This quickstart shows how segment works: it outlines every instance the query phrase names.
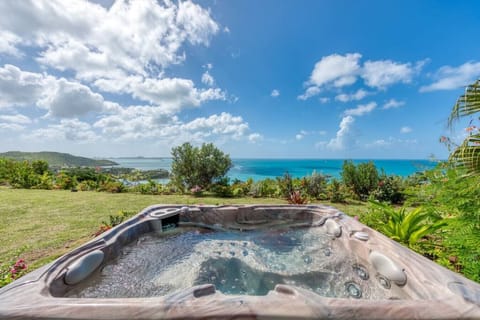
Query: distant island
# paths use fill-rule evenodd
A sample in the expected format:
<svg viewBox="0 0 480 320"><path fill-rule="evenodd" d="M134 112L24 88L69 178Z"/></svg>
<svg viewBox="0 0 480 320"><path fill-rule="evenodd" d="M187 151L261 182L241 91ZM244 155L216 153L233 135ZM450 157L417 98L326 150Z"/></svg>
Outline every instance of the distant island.
<svg viewBox="0 0 480 320"><path fill-rule="evenodd" d="M52 167L89 167L114 166L119 164L115 162L110 160L97 159L93 159L84 157L76 156L67 153L51 152L29 152L11 151L7 151L9 152L0 153L0 158L5 158L20 161L28 160L27 161L43 160L47 162Z"/></svg>

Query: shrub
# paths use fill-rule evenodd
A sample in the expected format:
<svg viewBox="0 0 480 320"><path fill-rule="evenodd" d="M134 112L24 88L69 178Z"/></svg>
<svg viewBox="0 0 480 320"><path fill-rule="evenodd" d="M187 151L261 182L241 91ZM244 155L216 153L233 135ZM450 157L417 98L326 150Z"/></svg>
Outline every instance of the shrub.
<svg viewBox="0 0 480 320"><path fill-rule="evenodd" d="M250 196L255 197L276 197L280 195L280 189L277 184L275 180L268 178L263 180L252 183L249 193Z"/></svg>
<svg viewBox="0 0 480 320"><path fill-rule="evenodd" d="M383 202L388 202L394 204L400 204L404 202L405 198L404 192L404 187L402 178L397 176L383 176L379 182L377 188L372 192L371 196L376 200Z"/></svg>
<svg viewBox="0 0 480 320"><path fill-rule="evenodd" d="M439 229L447 225L447 221L431 210L424 207L419 207L407 212L405 207L396 210L392 207L388 205L371 201L370 203L372 212L378 211L383 220L387 219L386 223L381 222L375 227L380 231L392 239L404 244L411 248L417 246L418 242L428 235L432 234Z"/></svg>
<svg viewBox="0 0 480 320"><path fill-rule="evenodd" d="M98 189L98 191L104 191L112 193L121 193L126 191L127 190L125 186L122 182L114 181L107 181L109 182L105 182L101 183Z"/></svg>
<svg viewBox="0 0 480 320"><path fill-rule="evenodd" d="M189 143L185 143L172 149L172 180L177 187L184 192L196 186L207 189L213 184L220 181L226 174L233 165L229 156L218 149L212 144L203 144L200 148L194 147Z"/></svg>
<svg viewBox="0 0 480 320"><path fill-rule="evenodd" d="M288 199L290 196L294 191L293 181L291 175L287 172L286 171L282 177L276 177L276 179L280 194L283 196L281 197Z"/></svg>
<svg viewBox="0 0 480 320"><path fill-rule="evenodd" d="M344 186L341 182L336 179L332 179L330 183L327 188L327 195L331 202L336 203L344 203L348 195L348 193Z"/></svg>
<svg viewBox="0 0 480 320"><path fill-rule="evenodd" d="M315 199L325 199L327 191L327 177L323 175L318 174L314 171L312 175L302 178L301 183L302 189L306 195Z"/></svg>
<svg viewBox="0 0 480 320"><path fill-rule="evenodd" d="M342 174L341 172L343 183L349 188L350 188L359 200L366 201L368 198L371 192L377 188L379 180L379 175L375 165L373 162L361 163L356 166L352 161L345 161L342 168Z"/></svg>
<svg viewBox="0 0 480 320"><path fill-rule="evenodd" d="M301 193L300 191L293 191L289 196L287 199L289 204L306 204L308 201L307 197L304 197Z"/></svg>

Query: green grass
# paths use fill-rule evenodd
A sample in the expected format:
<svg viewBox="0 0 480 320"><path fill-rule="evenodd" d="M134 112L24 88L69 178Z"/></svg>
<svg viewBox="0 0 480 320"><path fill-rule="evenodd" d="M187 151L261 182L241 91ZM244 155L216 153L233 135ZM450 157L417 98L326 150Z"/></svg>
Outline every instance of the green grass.
<svg viewBox="0 0 480 320"><path fill-rule="evenodd" d="M25 259L29 265L30 271L43 265L89 240L104 220L108 222L108 217L121 211L129 211L138 212L149 205L158 204L211 204L215 205L230 204L287 204L283 199L261 198L236 198L194 197L186 195L174 195L162 196L133 194L129 193L113 194L102 192L74 192L59 190L39 190L11 189L0 186L0 265L19 258ZM356 215L365 210L365 205L360 203L346 205L332 204L339 209L351 215Z"/></svg>

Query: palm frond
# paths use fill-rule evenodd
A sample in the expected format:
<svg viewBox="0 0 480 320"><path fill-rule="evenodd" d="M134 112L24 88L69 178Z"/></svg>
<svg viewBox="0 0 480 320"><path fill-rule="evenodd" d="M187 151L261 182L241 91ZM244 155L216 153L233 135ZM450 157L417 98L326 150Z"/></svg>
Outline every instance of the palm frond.
<svg viewBox="0 0 480 320"><path fill-rule="evenodd" d="M476 82L468 86L465 91L465 94L459 97L453 108L448 120L449 127L451 127L454 121L462 117L470 115L476 113L480 112L480 80L477 80Z"/></svg>
<svg viewBox="0 0 480 320"><path fill-rule="evenodd" d="M476 133L471 135L467 137L461 145L450 155L450 161L454 162L457 166L465 168L468 175L480 175L480 133Z"/></svg>

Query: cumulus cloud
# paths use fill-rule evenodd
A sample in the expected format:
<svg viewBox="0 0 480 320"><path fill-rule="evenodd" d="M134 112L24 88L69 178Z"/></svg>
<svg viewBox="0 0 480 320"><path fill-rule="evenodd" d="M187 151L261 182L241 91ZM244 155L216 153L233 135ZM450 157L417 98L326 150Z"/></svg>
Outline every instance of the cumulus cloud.
<svg viewBox="0 0 480 320"><path fill-rule="evenodd" d="M352 129L355 119L350 115L346 115L348 116L343 117L340 123L339 128L334 139L333 137L326 145L327 148L331 149L336 151L343 150L355 144L355 137Z"/></svg>
<svg viewBox="0 0 480 320"><path fill-rule="evenodd" d="M328 103L330 100L330 98L326 97L320 97L319 100L322 104Z"/></svg>
<svg viewBox="0 0 480 320"><path fill-rule="evenodd" d="M104 108L105 102L103 98L100 94L92 92L89 87L77 82L72 82L62 78L58 79L49 75L24 71L13 65L5 65L0 71L0 107L7 108L11 108L15 106L37 106L47 110L47 115L60 118L70 118L84 115L90 112L101 112Z"/></svg>
<svg viewBox="0 0 480 320"><path fill-rule="evenodd" d="M426 92L440 90L450 90L465 87L472 83L480 77L480 62L469 61L457 67L445 66L441 67L435 74L434 77L436 81L429 85L423 86L420 88L420 92Z"/></svg>
<svg viewBox="0 0 480 320"><path fill-rule="evenodd" d="M377 104L374 102L370 102L370 103L362 105L358 105L357 108L351 109L347 109L344 113L345 116L362 116L371 112L376 108Z"/></svg>
<svg viewBox="0 0 480 320"><path fill-rule="evenodd" d="M50 116L60 118L72 118L85 115L90 112L99 112L103 110L104 100L100 94L92 92L89 87L76 82L71 82L62 78L56 81L52 81L51 85L46 87L42 98L38 101L37 105L48 110L47 116Z"/></svg>
<svg viewBox="0 0 480 320"><path fill-rule="evenodd" d="M46 84L46 79L44 75L36 73L26 72L23 71L17 67L12 65L7 64L0 68L0 108L5 107L32 105L38 100L42 93Z"/></svg>
<svg viewBox="0 0 480 320"><path fill-rule="evenodd" d="M401 82L404 83L410 83L416 71L416 70L411 63L400 63L389 60L382 60L380 61L366 61L363 67L362 75L361 76L367 85L374 88L383 89L393 84Z"/></svg>
<svg viewBox="0 0 480 320"><path fill-rule="evenodd" d="M161 79L149 78L145 79L139 76L132 76L122 79L115 80L99 79L94 83L97 87L106 92L120 92L127 93L138 99L157 105L170 112L177 112L186 107L197 107L203 102L213 100L227 100L227 93L218 88L214 88L202 89L196 88L192 80L181 78L159 78Z"/></svg>
<svg viewBox="0 0 480 320"><path fill-rule="evenodd" d="M382 109L386 110L389 109L397 108L402 106L406 104L405 103L404 101L398 101L394 99L390 99L384 104Z"/></svg>
<svg viewBox="0 0 480 320"><path fill-rule="evenodd" d="M370 88L379 89L385 89L390 86L397 83L410 83L414 76L418 74L428 60L419 61L415 63L402 63L390 60L367 61L362 65L360 61L362 55L358 53L350 53L345 55L334 54L322 57L315 65L309 80L305 84L307 89L303 94L298 96L298 99L305 100L318 94L324 88L338 88L348 86L354 84L359 77L363 79L365 84ZM354 100L359 100L366 96L367 91L357 91L358 96L344 94L344 93L337 95L336 100L344 102Z"/></svg>
<svg viewBox="0 0 480 320"><path fill-rule="evenodd" d="M85 122L80 121L76 119L63 119L57 124L52 124L45 128L40 128L25 136L27 139L50 140L56 141L60 140L64 140L69 141L80 143L87 143L96 141L101 138L92 130L91 125Z"/></svg>
<svg viewBox="0 0 480 320"><path fill-rule="evenodd" d="M319 61L315 65L309 80L308 84L320 87L326 84L333 83L333 85L339 87L355 83L355 75L361 69L358 63L361 55L357 53L352 54L347 54L343 56L338 54L334 54L329 56L324 57Z"/></svg>
<svg viewBox="0 0 480 320"><path fill-rule="evenodd" d="M271 95L273 98L274 96L274 98L279 96L280 94L279 90L275 89L273 90L272 90Z"/></svg>
<svg viewBox="0 0 480 320"><path fill-rule="evenodd" d="M410 127L406 126L402 127L401 126L400 133L406 134L412 132L412 129Z"/></svg>
<svg viewBox="0 0 480 320"><path fill-rule="evenodd" d="M24 0L26 1L0 1L0 30L11 36L3 38L1 48L11 51L19 45L37 46L45 49L38 58L40 63L62 70L73 70L79 78L88 78L102 75L106 77L123 72L146 75L157 65L164 67L184 60L185 56L181 48L185 41L194 45L209 45L210 38L219 31L219 26L211 17L209 11L190 1L174 2L167 1L161 3L153 0L117 1L108 9L89 2L77 0L67 1L55 0L44 2Z"/></svg>
<svg viewBox="0 0 480 320"><path fill-rule="evenodd" d="M21 41L20 37L10 32L8 32L4 30L0 30L0 53L1 53L13 56L18 57L22 55L20 51L16 48L17 44Z"/></svg>
<svg viewBox="0 0 480 320"><path fill-rule="evenodd" d="M228 139L239 140L245 138L251 141L250 137L246 137L250 126L239 116L234 116L228 113L215 114L208 117L203 117L197 118L189 122L183 122L179 120L177 116L173 115L158 107L146 106L131 106L120 110L117 114L106 115L96 122L93 126L101 131L102 135L109 137L117 141L135 141L145 139L158 139L173 143L180 143L185 141L204 142L210 139Z"/></svg>
<svg viewBox="0 0 480 320"><path fill-rule="evenodd" d="M362 89L360 89L355 92L351 94L347 94L343 93L336 96L335 99L335 100L343 102L347 102L356 100L360 100L367 96L368 94L368 92Z"/></svg>

